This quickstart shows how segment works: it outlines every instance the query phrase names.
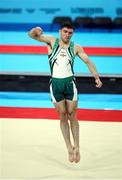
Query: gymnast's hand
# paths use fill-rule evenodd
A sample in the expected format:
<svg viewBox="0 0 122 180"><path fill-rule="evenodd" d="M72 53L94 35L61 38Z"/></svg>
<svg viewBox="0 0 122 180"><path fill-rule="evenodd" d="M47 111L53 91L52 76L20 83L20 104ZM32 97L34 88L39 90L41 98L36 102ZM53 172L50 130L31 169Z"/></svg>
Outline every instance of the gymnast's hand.
<svg viewBox="0 0 122 180"><path fill-rule="evenodd" d="M39 38L39 37L43 32L43 30L39 27L34 27L36 28L32 28L30 32L29 30L29 33L28 33L30 37L36 39L34 38Z"/></svg>
<svg viewBox="0 0 122 180"><path fill-rule="evenodd" d="M98 77L95 81L96 85L97 88L101 88L102 87L102 83L100 79Z"/></svg>

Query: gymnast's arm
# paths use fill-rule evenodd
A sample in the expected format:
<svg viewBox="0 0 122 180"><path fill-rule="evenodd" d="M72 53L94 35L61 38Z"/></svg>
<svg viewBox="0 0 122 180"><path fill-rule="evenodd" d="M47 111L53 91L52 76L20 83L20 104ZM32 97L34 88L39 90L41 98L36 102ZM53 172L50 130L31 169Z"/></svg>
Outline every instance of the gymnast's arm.
<svg viewBox="0 0 122 180"><path fill-rule="evenodd" d="M83 48L82 49L80 45L75 45L75 49L76 55L78 55L81 60L87 65L90 71L93 75L95 79L96 87L100 88L102 85L102 83L99 77L99 75L96 68L95 64L89 59L87 55L84 51Z"/></svg>
<svg viewBox="0 0 122 180"><path fill-rule="evenodd" d="M39 27L34 27L36 28L32 28L28 33L28 34L31 38L41 42L43 42L47 44L52 46L54 43L56 39L55 37L51 36L48 35L43 33L43 30Z"/></svg>

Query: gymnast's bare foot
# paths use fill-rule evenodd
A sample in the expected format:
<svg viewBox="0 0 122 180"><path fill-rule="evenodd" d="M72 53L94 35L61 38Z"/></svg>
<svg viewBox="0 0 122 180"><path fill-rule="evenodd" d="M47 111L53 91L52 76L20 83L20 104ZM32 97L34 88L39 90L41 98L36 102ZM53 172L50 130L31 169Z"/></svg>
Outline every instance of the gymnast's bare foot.
<svg viewBox="0 0 122 180"><path fill-rule="evenodd" d="M73 148L71 149L69 149L68 152L69 161L72 163L74 160L74 153Z"/></svg>
<svg viewBox="0 0 122 180"><path fill-rule="evenodd" d="M74 152L73 150L74 154L74 159L75 163L78 163L80 160L80 154L79 149L74 148Z"/></svg>

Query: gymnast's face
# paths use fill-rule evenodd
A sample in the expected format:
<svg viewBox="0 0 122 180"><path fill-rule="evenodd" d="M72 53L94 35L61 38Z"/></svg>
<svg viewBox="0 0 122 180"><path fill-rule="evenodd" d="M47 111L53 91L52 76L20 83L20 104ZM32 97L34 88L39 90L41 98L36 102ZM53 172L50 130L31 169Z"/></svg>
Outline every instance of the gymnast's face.
<svg viewBox="0 0 122 180"><path fill-rule="evenodd" d="M71 28L70 28L65 27L60 30L60 35L61 39L64 43L68 43L70 40L74 32L75 31Z"/></svg>

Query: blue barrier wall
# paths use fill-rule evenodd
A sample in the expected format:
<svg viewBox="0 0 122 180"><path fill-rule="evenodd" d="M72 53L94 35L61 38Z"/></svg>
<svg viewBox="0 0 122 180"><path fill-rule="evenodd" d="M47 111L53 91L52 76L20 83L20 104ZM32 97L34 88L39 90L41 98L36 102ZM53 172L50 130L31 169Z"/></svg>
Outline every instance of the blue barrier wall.
<svg viewBox="0 0 122 180"><path fill-rule="evenodd" d="M93 16L91 17L100 16L108 16L112 18L114 18L117 16L122 16L122 1L120 0L91 0L87 0L83 1L79 0L72 1L74 0L51 0L53 1L47 0L0 0L0 23L4 22L9 23L11 22L16 23L30 23L34 22L39 23L51 23L54 17L57 16L69 16L73 19L78 16Z"/></svg>
<svg viewBox="0 0 122 180"><path fill-rule="evenodd" d="M100 47L122 47L122 34L118 33L79 33L75 32L72 38L72 40L76 43L80 44L81 46ZM28 36L28 32L8 32L0 31L0 44L5 44L22 45L45 45L45 44L32 39ZM52 36L58 37L59 35L59 33L49 32L45 32L45 28L44 31L44 32Z"/></svg>
<svg viewBox="0 0 122 180"><path fill-rule="evenodd" d="M39 73L41 74L50 73L50 69L47 56L45 55L11 55L7 54L9 55L0 55L0 71L3 72L8 72L27 73L33 73L31 74ZM98 57L92 56L91 59L96 65L99 72L99 73L104 74L122 74L122 57ZM89 73L88 67L78 58L75 59L74 67L75 73L81 73L79 74Z"/></svg>

